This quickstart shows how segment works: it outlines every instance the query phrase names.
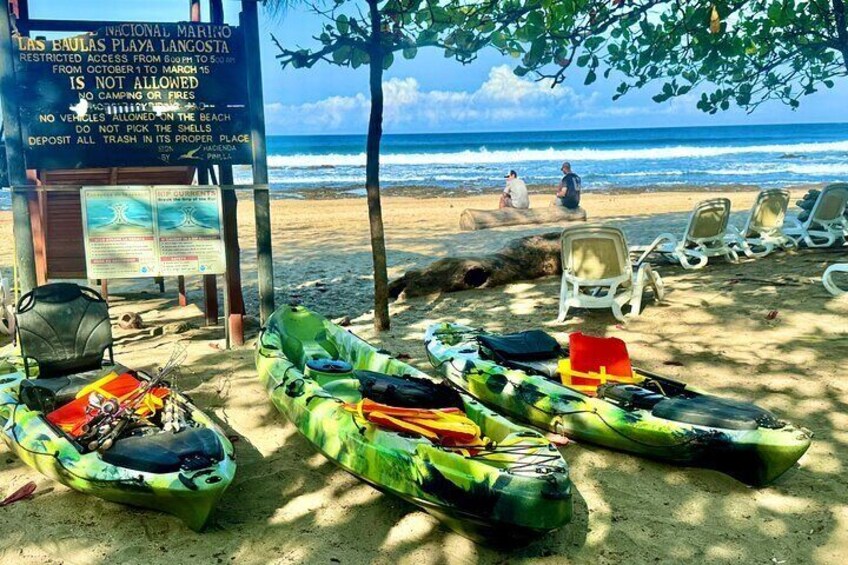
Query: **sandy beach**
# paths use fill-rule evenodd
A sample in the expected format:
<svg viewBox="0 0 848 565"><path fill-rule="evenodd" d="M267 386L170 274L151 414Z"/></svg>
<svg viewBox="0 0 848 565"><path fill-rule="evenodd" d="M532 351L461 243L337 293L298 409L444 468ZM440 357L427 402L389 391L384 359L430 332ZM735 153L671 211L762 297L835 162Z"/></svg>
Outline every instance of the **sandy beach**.
<svg viewBox="0 0 848 565"><path fill-rule="evenodd" d="M647 303L642 316L622 325L606 312L578 312L563 325L555 324L560 279L552 277L495 288L405 300L391 305L392 331L377 335L371 327L371 264L365 199L274 201L272 207L277 303L296 300L333 318L351 317L353 331L428 371L421 338L428 324L453 320L502 332L542 327L564 341L571 330L625 339L636 365L735 399L753 401L816 433L810 450L796 466L769 488L755 490L715 471L679 468L574 442L561 448L576 487L574 522L524 548L504 553L480 546L443 528L436 519L355 479L318 454L269 403L256 378L253 363L254 325L245 348L224 352L222 327L202 327L200 280L189 280L191 307L177 308L174 281L168 281L168 293L160 295L151 280L116 283L110 288L114 317L128 311L139 312L147 325L143 330L116 330L116 356L127 365L148 369L166 360L175 342L184 344L190 354L177 384L221 423L235 442L239 466L235 481L223 499L207 533L194 534L173 517L112 504L71 491L40 476L0 446L0 498L32 480L38 485L34 498L0 509L0 563L240 563L392 564L491 563L839 563L848 551L848 385L843 378L848 349L848 300L830 297L819 280L827 264L845 259L845 250L804 250L730 264L717 260L700 273L660 264L668 293L664 304ZM476 232L459 231L459 215L463 209L496 207L497 192L477 196L432 198L386 197L383 201L391 279L443 257L492 252L513 238L557 230L555 226L514 227ZM707 197L726 196L733 201L733 223L739 225L757 195L752 191L586 193L583 204L591 221L622 227L631 245L647 244L660 232L681 233L693 204ZM251 314L256 312L254 237L251 202L246 198L238 206L245 296ZM194 328L180 334L150 331L178 321L192 322ZM11 213L1 212L0 233L11 242ZM11 272L11 245L0 250L4 276ZM547 205L548 196L532 195L533 206ZM793 189L793 202L804 194Z"/></svg>

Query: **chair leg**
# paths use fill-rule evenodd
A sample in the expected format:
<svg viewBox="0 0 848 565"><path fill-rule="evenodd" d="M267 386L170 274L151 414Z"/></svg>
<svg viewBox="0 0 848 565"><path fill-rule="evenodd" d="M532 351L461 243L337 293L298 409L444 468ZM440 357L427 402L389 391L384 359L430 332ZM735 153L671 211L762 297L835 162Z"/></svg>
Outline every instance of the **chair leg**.
<svg viewBox="0 0 848 565"><path fill-rule="evenodd" d="M621 305L617 301L613 301L611 307L613 315L616 319L622 322L626 322L628 320L625 316L622 311ZM631 310L631 314L634 312Z"/></svg>
<svg viewBox="0 0 848 565"><path fill-rule="evenodd" d="M637 317L641 314L643 294L645 289L643 283L634 284L630 301L630 311L629 315L632 317Z"/></svg>
<svg viewBox="0 0 848 565"><path fill-rule="evenodd" d="M664 284L660 275L652 269L647 271L647 281L653 289L654 295L654 300L657 302L661 302L664 298Z"/></svg>
<svg viewBox="0 0 848 565"><path fill-rule="evenodd" d="M727 247L725 253L725 257L729 262L734 263L739 263L739 257L736 251L731 248Z"/></svg>
<svg viewBox="0 0 848 565"><path fill-rule="evenodd" d="M708 261L708 257L703 253L689 249L684 249L683 251L676 253L675 257L677 258L683 268L689 270L696 270L704 267ZM689 258L697 259L697 263L690 262Z"/></svg>
<svg viewBox="0 0 848 565"><path fill-rule="evenodd" d="M837 272L843 272L848 273L848 264L839 264L835 265L832 265L826 269L822 277L822 282L825 288L834 296L839 296L848 293L848 290L845 290L837 286L833 279L833 275Z"/></svg>
<svg viewBox="0 0 848 565"><path fill-rule="evenodd" d="M561 282L559 308L557 322L562 323L567 318L570 302L568 294L569 294L569 286L567 278L563 275Z"/></svg>

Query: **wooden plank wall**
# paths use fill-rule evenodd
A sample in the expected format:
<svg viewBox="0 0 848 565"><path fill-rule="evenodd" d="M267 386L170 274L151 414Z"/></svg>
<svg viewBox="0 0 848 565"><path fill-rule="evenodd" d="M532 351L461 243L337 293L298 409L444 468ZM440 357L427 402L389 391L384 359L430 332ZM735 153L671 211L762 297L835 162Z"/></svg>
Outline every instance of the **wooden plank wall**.
<svg viewBox="0 0 848 565"><path fill-rule="evenodd" d="M86 278L86 273L80 196L79 189L66 191L51 191L49 187L68 186L145 185L191 185L195 174L194 167L149 167L145 168L113 168L39 171L39 180L46 190L40 193L39 201L30 203L30 212L33 224L33 234L39 285L50 279L70 278L75 279Z"/></svg>

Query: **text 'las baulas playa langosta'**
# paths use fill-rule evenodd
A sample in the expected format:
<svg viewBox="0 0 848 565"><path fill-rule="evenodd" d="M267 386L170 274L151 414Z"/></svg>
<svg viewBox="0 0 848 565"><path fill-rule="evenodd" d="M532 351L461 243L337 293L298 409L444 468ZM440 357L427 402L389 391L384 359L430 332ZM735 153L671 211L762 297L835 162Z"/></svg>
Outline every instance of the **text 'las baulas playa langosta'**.
<svg viewBox="0 0 848 565"><path fill-rule="evenodd" d="M250 133L243 39L239 29L233 26L189 23L123 23L103 27L95 33L55 39L15 37L18 88L28 167L44 167L194 165L203 163L242 164L250 162Z"/></svg>

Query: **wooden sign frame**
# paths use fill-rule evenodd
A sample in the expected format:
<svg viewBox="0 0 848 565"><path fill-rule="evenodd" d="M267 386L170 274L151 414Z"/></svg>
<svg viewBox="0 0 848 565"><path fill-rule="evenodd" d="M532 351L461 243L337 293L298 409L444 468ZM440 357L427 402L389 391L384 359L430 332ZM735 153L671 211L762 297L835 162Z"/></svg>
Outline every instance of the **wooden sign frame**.
<svg viewBox="0 0 848 565"><path fill-rule="evenodd" d="M38 183L35 170L27 166L22 135L20 106L17 94L13 44L13 33L29 36L33 31L52 32L90 32L106 25L120 24L124 22L39 19L29 18L29 0L8 0L8 9L0 9L0 86L9 180L11 186L15 254L20 290L25 292L37 285L36 258L30 210L33 203L38 201ZM261 70L257 0L239 0L240 10L238 24L243 34L246 58L246 77L248 89L251 161L253 176L252 192L256 226L256 242L260 319L263 324L274 310L274 284L265 122ZM226 284L224 293L228 335L235 344L243 343L244 302L241 293L240 257L236 216L237 199L234 190L224 190L223 195L224 224L227 264ZM232 165L219 165L217 172L219 179L210 179L216 173L212 168L203 166L198 169L198 183L234 185ZM210 23L224 24L223 0L208 0ZM201 0L190 0L189 5L192 22L201 22ZM204 277L204 287L208 293L214 288L214 278Z"/></svg>

